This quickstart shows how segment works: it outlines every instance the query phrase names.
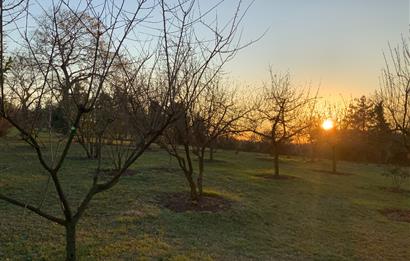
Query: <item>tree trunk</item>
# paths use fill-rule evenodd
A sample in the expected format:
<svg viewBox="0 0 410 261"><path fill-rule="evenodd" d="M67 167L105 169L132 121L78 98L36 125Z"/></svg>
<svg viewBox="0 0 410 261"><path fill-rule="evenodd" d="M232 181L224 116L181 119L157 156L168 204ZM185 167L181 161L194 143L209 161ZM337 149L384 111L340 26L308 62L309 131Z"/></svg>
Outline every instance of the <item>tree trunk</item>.
<svg viewBox="0 0 410 261"><path fill-rule="evenodd" d="M277 149L275 149L274 154L274 174L275 176L279 176L279 151L278 153Z"/></svg>
<svg viewBox="0 0 410 261"><path fill-rule="evenodd" d="M102 143L102 138L100 137L98 137L95 144L94 143L95 150L94 159L98 159L100 158Z"/></svg>
<svg viewBox="0 0 410 261"><path fill-rule="evenodd" d="M196 185L194 181L192 179L189 183L190 187L191 200L194 202L197 202L199 198Z"/></svg>
<svg viewBox="0 0 410 261"><path fill-rule="evenodd" d="M70 223L66 225L66 260L69 261L73 261L77 260L76 257L76 224L74 223Z"/></svg>
<svg viewBox="0 0 410 261"><path fill-rule="evenodd" d="M336 146L334 145L332 145L332 172L335 173L337 172L337 167L336 152Z"/></svg>
<svg viewBox="0 0 410 261"><path fill-rule="evenodd" d="M198 157L199 171L197 181L199 197L201 197L203 193L203 181L204 163L204 153L202 153L202 155Z"/></svg>
<svg viewBox="0 0 410 261"><path fill-rule="evenodd" d="M95 153L95 149L94 142L93 144L90 140L89 147L89 159L94 159Z"/></svg>
<svg viewBox="0 0 410 261"><path fill-rule="evenodd" d="M196 185L194 180L192 176L192 172L184 171L185 172L185 176L188 183L190 187L190 193L191 199L193 202L197 202L199 198L197 189L197 185Z"/></svg>
<svg viewBox="0 0 410 261"><path fill-rule="evenodd" d="M81 141L79 141L80 144L84 150L86 154L87 159L91 159L92 158L92 154L91 156L90 152L88 148L88 145Z"/></svg>
<svg viewBox="0 0 410 261"><path fill-rule="evenodd" d="M212 145L210 147L210 155L209 153L210 158L209 156L210 161L213 161L214 157L213 158L214 153L214 149Z"/></svg>
<svg viewBox="0 0 410 261"><path fill-rule="evenodd" d="M98 144L98 151L97 158L98 162L97 167L97 173L99 173L101 169L102 153L102 141L100 137Z"/></svg>
<svg viewBox="0 0 410 261"><path fill-rule="evenodd" d="M310 161L313 162L315 162L317 157L316 156L316 146L317 146L315 142L313 142L312 141L311 146Z"/></svg>

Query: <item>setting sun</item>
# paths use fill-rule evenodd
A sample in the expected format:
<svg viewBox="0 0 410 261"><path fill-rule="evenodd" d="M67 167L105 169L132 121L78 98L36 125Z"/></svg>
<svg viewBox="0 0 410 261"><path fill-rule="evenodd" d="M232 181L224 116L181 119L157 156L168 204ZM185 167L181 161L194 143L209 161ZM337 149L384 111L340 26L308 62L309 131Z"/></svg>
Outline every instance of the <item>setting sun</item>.
<svg viewBox="0 0 410 261"><path fill-rule="evenodd" d="M334 126L334 124L332 120L331 119L327 119L325 120L324 120L322 124L322 128L325 130L329 130L333 128Z"/></svg>

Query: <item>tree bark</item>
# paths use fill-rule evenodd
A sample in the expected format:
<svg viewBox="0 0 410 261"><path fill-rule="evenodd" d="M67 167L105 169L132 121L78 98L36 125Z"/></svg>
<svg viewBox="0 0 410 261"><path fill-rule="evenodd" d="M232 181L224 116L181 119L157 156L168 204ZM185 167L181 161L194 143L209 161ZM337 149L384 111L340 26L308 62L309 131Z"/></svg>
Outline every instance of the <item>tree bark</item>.
<svg viewBox="0 0 410 261"><path fill-rule="evenodd" d="M192 180L188 183L190 183L190 189L191 199L193 202L197 202L199 198L196 185L194 181Z"/></svg>
<svg viewBox="0 0 410 261"><path fill-rule="evenodd" d="M201 197L203 194L203 181L204 163L204 153L202 153L202 155L198 157L199 171L197 180L198 190L199 197Z"/></svg>
<svg viewBox="0 0 410 261"><path fill-rule="evenodd" d="M197 202L199 198L197 189L197 185L196 185L194 180L192 176L192 173L186 172L185 171L185 176L188 183L190 187L190 193L191 199L193 202Z"/></svg>
<svg viewBox="0 0 410 261"><path fill-rule="evenodd" d="M65 226L66 228L66 261L75 261L77 260L76 251L76 224L74 223L69 223Z"/></svg>
<svg viewBox="0 0 410 261"><path fill-rule="evenodd" d="M95 149L94 159L99 159L101 154L102 140L103 139L99 136L96 140L96 141L95 145L94 143Z"/></svg>
<svg viewBox="0 0 410 261"><path fill-rule="evenodd" d="M275 149L274 154L274 174L275 176L279 176L280 172L279 174L279 151L278 153L277 149Z"/></svg>
<svg viewBox="0 0 410 261"><path fill-rule="evenodd" d="M87 159L91 159L92 157L92 155L89 150L87 144L83 143L85 142L79 141L80 144L84 150L86 154Z"/></svg>

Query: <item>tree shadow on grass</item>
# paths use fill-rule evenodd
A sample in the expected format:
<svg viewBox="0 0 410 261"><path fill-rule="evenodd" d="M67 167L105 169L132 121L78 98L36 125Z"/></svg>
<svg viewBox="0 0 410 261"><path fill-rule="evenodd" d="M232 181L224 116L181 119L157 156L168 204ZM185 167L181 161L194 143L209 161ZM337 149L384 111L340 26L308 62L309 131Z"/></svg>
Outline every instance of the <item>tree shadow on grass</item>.
<svg viewBox="0 0 410 261"><path fill-rule="evenodd" d="M180 192L164 193L157 198L159 205L169 209L174 212L179 213L191 211L194 212L210 212L215 213L224 211L230 209L233 203L234 202L220 195L212 193L204 193L202 197L198 202L194 202L191 200L189 192L183 191L185 192Z"/></svg>
<svg viewBox="0 0 410 261"><path fill-rule="evenodd" d="M68 160L77 161L97 161L97 158L89 158L86 156L73 155L69 155L65 158Z"/></svg>
<svg viewBox="0 0 410 261"><path fill-rule="evenodd" d="M208 163L212 164L213 163L217 164L222 163L227 163L227 161L219 159L211 159L213 160L209 159L204 159L204 163Z"/></svg>
<svg viewBox="0 0 410 261"><path fill-rule="evenodd" d="M139 169L143 172L148 172L158 174L168 173L169 174L179 174L181 170L180 168L171 166L150 166L146 167L142 167Z"/></svg>
<svg viewBox="0 0 410 261"><path fill-rule="evenodd" d="M114 176L118 174L118 170L110 169L106 168L108 169L101 169L99 170L95 169L91 171L91 174L94 174L98 172L98 175L103 176ZM139 174L139 171L137 171L132 169L128 169L121 175L124 176L133 176Z"/></svg>
<svg viewBox="0 0 410 261"><path fill-rule="evenodd" d="M269 180L291 180L298 179L298 177L286 175L280 174L282 175L265 174L257 174L259 175L255 175L255 177L261 178Z"/></svg>
<svg viewBox="0 0 410 261"><path fill-rule="evenodd" d="M319 172L325 174L339 176L351 176L356 174L346 172L342 172L338 171L334 172L332 171L320 169L310 169L315 172Z"/></svg>

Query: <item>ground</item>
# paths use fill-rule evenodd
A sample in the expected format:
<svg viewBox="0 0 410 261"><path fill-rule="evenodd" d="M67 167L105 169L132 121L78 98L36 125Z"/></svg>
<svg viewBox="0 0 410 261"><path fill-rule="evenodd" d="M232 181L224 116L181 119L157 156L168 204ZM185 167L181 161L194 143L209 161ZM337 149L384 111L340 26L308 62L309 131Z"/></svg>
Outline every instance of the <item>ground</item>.
<svg viewBox="0 0 410 261"><path fill-rule="evenodd" d="M410 222L395 221L389 210L410 210L410 193L395 193L385 188L390 185L389 180L380 175L384 169L376 165L341 162L338 167L340 171L351 175L330 175L320 170L330 169L330 162L324 160L312 163L301 158L281 157L281 170L283 174L295 177L291 179L268 179L261 177L272 172L272 163L263 154L228 151L219 151L215 155L217 161L206 163L205 186L207 192L229 200L230 206L219 211L195 211L175 212L166 208L161 201L165 195L188 190L182 173L166 153L154 148L148 152L131 167L136 174L124 177L119 184L110 191L96 196L78 227L78 252L81 260L407 260L410 256ZM15 207L0 201L0 260L62 260L64 255L64 231L62 227L53 224L21 208ZM51 184L47 190L47 177L37 162L33 151L20 143L0 142L0 192L37 205L42 204L42 208L53 213L60 213ZM90 176L97 162L81 159L81 148L75 144L61 174L70 201L77 203L91 182ZM44 201L42 195L52 195Z"/></svg>

